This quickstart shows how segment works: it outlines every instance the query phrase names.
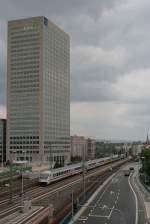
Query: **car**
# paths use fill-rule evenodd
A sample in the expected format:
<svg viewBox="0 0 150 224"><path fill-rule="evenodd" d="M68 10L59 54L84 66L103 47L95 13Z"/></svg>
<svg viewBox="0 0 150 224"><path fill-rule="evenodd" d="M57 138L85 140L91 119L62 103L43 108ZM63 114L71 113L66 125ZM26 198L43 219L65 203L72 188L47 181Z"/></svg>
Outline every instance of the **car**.
<svg viewBox="0 0 150 224"><path fill-rule="evenodd" d="M130 171L133 171L134 169L134 167L130 167Z"/></svg>
<svg viewBox="0 0 150 224"><path fill-rule="evenodd" d="M130 174L130 170L125 170L124 172L124 176L129 176Z"/></svg>

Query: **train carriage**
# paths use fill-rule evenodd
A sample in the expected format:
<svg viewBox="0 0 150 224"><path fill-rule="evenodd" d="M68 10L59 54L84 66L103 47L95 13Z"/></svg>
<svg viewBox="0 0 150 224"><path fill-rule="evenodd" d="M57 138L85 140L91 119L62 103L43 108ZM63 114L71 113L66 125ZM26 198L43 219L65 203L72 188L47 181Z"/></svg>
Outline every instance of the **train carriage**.
<svg viewBox="0 0 150 224"><path fill-rule="evenodd" d="M70 176L72 176L78 174L82 172L83 163L81 162L76 164L66 166L66 167L59 168L45 171L41 172L39 180L39 184L40 183L47 185L54 182L58 181L62 179L64 179ZM86 170L90 170L103 165L111 163L111 162L117 160L118 158L119 160L118 155L111 155L113 156L98 159L87 161L85 161L84 165Z"/></svg>

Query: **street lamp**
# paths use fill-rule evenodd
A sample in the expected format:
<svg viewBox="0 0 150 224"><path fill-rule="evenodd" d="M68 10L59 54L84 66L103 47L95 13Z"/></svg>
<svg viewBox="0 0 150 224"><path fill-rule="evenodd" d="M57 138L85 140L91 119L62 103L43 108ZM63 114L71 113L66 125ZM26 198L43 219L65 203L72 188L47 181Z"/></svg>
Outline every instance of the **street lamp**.
<svg viewBox="0 0 150 224"><path fill-rule="evenodd" d="M22 170L21 174L22 178L21 181L22 179L21 184L21 206L23 210L23 199L24 189L24 185L23 172L23 166L22 169L20 170ZM26 150L25 150L21 152L25 153L25 159L24 161L25 165L25 169L26 167Z"/></svg>
<svg viewBox="0 0 150 224"><path fill-rule="evenodd" d="M21 206L23 209L23 196L24 190L23 177L23 167L22 170L22 175L21 188Z"/></svg>
<svg viewBox="0 0 150 224"><path fill-rule="evenodd" d="M53 161L52 150L51 143L50 145L50 149L49 154L50 154L49 158L50 164L50 170L52 170Z"/></svg>
<svg viewBox="0 0 150 224"><path fill-rule="evenodd" d="M85 195L86 197L85 192L85 144L83 145L82 156L82 171L83 185L83 198L85 202Z"/></svg>
<svg viewBox="0 0 150 224"><path fill-rule="evenodd" d="M12 158L11 156L10 165L10 169L9 174L10 172L10 178L9 183L10 181L9 186L9 203L12 203L13 195L13 188L12 190L13 184L13 176L12 178L13 172L12 174L13 170L13 169L12 165L13 166L12 162Z"/></svg>
<svg viewBox="0 0 150 224"><path fill-rule="evenodd" d="M2 157L1 155L2 161L1 160L2 163L2 170L3 168L3 158L4 154L3 156L3 151L4 143L3 145L4 138L3 131L5 130L2 130L2 139L1 143L2 141L1 147L2 145L2 155L1 153Z"/></svg>
<svg viewBox="0 0 150 224"><path fill-rule="evenodd" d="M72 209L71 213L72 217L72 221L73 221L74 211L74 193L72 188L71 196L72 200L71 199L72 203Z"/></svg>
<svg viewBox="0 0 150 224"><path fill-rule="evenodd" d="M25 165L25 169L26 167L26 150L21 151L23 152L24 155L25 153L25 156L23 156Z"/></svg>

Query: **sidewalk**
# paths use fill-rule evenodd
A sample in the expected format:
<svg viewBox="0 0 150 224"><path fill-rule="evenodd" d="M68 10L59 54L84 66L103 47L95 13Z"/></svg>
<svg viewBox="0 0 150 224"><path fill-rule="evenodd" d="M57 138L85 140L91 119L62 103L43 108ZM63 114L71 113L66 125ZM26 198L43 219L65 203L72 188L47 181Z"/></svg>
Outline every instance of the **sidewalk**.
<svg viewBox="0 0 150 224"><path fill-rule="evenodd" d="M144 187L139 178L139 177L138 173L137 173L134 178L136 187L138 191L140 194L140 196L144 204L146 212L148 223L150 223L150 192L148 192L148 190Z"/></svg>

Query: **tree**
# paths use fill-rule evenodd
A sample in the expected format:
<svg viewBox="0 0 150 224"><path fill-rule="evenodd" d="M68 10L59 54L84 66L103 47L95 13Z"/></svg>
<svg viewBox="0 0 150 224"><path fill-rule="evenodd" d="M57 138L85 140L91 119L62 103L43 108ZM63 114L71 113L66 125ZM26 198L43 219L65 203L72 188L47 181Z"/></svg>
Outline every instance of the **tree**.
<svg viewBox="0 0 150 224"><path fill-rule="evenodd" d="M142 167L143 171L149 176L150 176L150 150L149 149L145 149L145 151L144 149L142 153L141 153Z"/></svg>

